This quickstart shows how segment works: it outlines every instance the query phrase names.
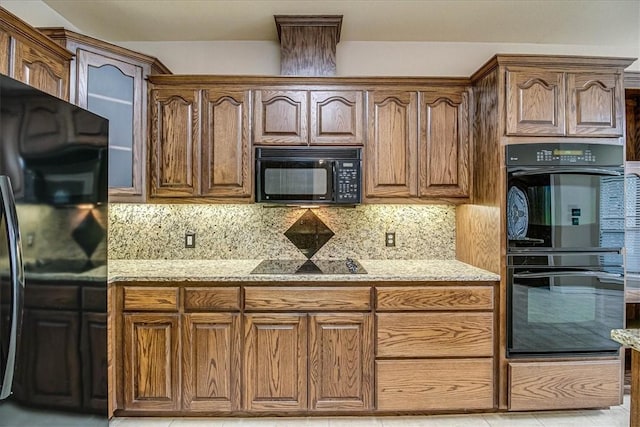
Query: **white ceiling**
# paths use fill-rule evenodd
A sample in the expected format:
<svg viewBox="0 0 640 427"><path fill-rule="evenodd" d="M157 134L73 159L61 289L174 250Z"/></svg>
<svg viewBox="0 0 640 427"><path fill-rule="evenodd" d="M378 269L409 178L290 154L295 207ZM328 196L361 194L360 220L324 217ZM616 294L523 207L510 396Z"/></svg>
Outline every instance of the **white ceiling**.
<svg viewBox="0 0 640 427"><path fill-rule="evenodd" d="M42 0L82 32L111 41L191 41L230 40L277 40L273 14L344 14L341 41L409 41L525 43L614 46L640 46L640 0L451 0L447 1L433 0L175 0Z"/></svg>

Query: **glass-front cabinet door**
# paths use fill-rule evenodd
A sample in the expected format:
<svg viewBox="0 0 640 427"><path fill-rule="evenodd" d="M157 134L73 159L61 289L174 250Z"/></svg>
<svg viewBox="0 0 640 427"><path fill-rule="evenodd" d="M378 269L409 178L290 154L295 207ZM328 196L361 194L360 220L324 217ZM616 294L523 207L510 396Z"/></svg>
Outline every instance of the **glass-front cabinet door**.
<svg viewBox="0 0 640 427"><path fill-rule="evenodd" d="M144 153L143 146L144 139L142 121L143 69L138 66L79 49L78 58L79 67L78 72L79 87L86 91L78 90L78 105L109 119L109 180L110 196L143 196Z"/></svg>

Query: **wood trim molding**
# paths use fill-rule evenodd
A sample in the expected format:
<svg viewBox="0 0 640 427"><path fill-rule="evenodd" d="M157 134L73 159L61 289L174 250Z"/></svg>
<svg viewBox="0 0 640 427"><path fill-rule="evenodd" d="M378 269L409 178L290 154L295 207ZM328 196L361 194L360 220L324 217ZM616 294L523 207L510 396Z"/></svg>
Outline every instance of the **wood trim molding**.
<svg viewBox="0 0 640 427"><path fill-rule="evenodd" d="M12 36L38 46L49 53L68 61L72 59L74 55L66 49L54 41L41 35L43 34L0 6L0 21L4 30Z"/></svg>
<svg viewBox="0 0 640 427"><path fill-rule="evenodd" d="M281 32L283 26L288 27L334 27L336 43L340 42L340 37L343 15L274 15L278 37L281 41Z"/></svg>
<svg viewBox="0 0 640 427"><path fill-rule="evenodd" d="M624 74L624 88L627 89L640 89L640 71L626 71Z"/></svg>
<svg viewBox="0 0 640 427"><path fill-rule="evenodd" d="M39 27L38 30L54 41L61 42L72 41L86 46L90 46L99 49L103 49L134 60L149 63L153 68L153 72L158 73L171 74L171 71L159 60L155 57L147 55L85 35L74 32L61 27Z"/></svg>

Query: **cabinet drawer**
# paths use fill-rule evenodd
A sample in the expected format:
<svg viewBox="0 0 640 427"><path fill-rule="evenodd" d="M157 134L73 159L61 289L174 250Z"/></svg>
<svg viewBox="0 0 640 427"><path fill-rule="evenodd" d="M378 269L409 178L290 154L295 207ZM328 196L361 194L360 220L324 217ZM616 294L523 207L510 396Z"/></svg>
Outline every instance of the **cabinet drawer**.
<svg viewBox="0 0 640 427"><path fill-rule="evenodd" d="M371 310L371 287L340 288L330 287L246 287L245 292L245 310L275 311L290 310L297 311L305 311L364 310Z"/></svg>
<svg viewBox="0 0 640 427"><path fill-rule="evenodd" d="M619 405L621 401L621 363L618 359L597 361L537 362L509 363L509 410L520 410L567 409L574 408L603 407Z"/></svg>
<svg viewBox="0 0 640 427"><path fill-rule="evenodd" d="M376 307L377 311L391 310L395 311L432 310L493 310L493 286L434 286L432 287L376 287Z"/></svg>
<svg viewBox="0 0 640 427"><path fill-rule="evenodd" d="M376 362L376 375L377 405L378 410L414 410L418 411L429 410L451 410L490 409L494 407L493 396L493 359L446 359L442 360L385 360Z"/></svg>
<svg viewBox="0 0 640 427"><path fill-rule="evenodd" d="M124 311L178 311L178 295L179 289L175 287L160 288L154 287L124 287Z"/></svg>
<svg viewBox="0 0 640 427"><path fill-rule="evenodd" d="M447 312L445 313L413 313L389 314L385 313L377 315L377 357L446 357L469 356L480 357L493 355L493 313L473 313Z"/></svg>
<svg viewBox="0 0 640 427"><path fill-rule="evenodd" d="M208 287L206 288L185 288L184 293L184 307L185 311L236 311L240 309L240 289L237 287Z"/></svg>

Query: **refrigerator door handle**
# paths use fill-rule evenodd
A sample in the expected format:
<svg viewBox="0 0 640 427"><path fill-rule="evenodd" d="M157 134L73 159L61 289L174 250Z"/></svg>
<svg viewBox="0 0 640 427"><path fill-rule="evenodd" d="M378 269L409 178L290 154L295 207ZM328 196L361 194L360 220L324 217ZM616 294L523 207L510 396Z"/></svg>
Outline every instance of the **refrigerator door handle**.
<svg viewBox="0 0 640 427"><path fill-rule="evenodd" d="M6 366L0 391L0 400L6 399L10 395L14 376L16 357L21 328L24 297L24 272L22 260L22 251L21 242L14 197L9 177L4 175L0 175L0 198L1 206L6 218L9 245L10 265L12 286L11 313L11 317L8 352Z"/></svg>

